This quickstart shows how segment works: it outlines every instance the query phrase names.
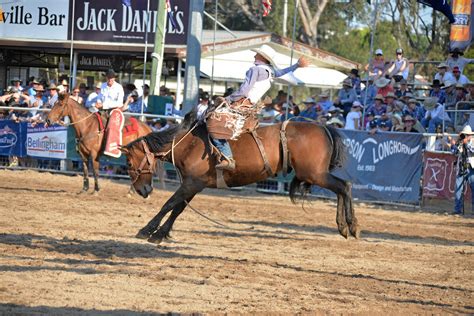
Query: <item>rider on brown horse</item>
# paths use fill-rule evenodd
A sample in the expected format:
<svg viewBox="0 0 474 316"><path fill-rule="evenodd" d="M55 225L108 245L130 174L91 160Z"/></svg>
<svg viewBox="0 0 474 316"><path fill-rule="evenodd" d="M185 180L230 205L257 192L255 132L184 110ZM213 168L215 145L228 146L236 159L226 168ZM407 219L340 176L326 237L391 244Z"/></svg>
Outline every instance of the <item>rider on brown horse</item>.
<svg viewBox="0 0 474 316"><path fill-rule="evenodd" d="M270 89L273 77L280 77L290 72L294 71L299 67L305 67L309 65L309 61L301 56L296 64L284 69L278 69L275 64L274 59L276 53L269 45L263 45L259 48L251 49L256 52L254 66L249 69L246 74L246 78L244 82L238 90L226 98L227 103L235 110L254 107L263 95ZM220 163L216 165L216 169L227 170L235 170L235 163L231 149L226 139L220 139L215 136L210 138L214 145L221 151L222 157Z"/></svg>

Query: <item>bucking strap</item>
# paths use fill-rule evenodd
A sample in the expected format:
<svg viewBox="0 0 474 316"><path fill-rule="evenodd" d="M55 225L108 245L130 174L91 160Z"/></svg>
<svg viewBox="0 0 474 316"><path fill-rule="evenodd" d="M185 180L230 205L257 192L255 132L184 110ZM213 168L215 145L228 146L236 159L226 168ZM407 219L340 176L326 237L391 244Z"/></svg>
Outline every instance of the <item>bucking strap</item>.
<svg viewBox="0 0 474 316"><path fill-rule="evenodd" d="M264 167L266 172L269 176L273 175L267 156L262 143L256 131L254 129L251 134L256 142L257 145L261 154L262 158L264 162Z"/></svg>
<svg viewBox="0 0 474 316"><path fill-rule="evenodd" d="M283 122L283 123L280 130L280 138L282 146L283 161L282 164L282 173L285 178L288 172L288 155L289 157L287 142L286 132L286 128L289 122L289 120L287 120Z"/></svg>
<svg viewBox="0 0 474 316"><path fill-rule="evenodd" d="M223 172L223 170L216 169L216 185L218 189L227 189L229 188L226 183L224 179Z"/></svg>

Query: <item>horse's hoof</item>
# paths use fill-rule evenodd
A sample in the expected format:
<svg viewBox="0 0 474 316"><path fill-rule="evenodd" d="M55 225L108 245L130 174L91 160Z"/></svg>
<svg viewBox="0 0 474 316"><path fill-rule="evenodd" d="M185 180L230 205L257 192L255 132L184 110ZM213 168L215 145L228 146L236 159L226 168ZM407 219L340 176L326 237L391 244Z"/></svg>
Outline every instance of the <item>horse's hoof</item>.
<svg viewBox="0 0 474 316"><path fill-rule="evenodd" d="M135 236L135 238L142 239L146 239L150 238L150 233L148 233L144 231L140 230Z"/></svg>
<svg viewBox="0 0 474 316"><path fill-rule="evenodd" d="M77 193L79 195L87 193L87 190L84 189L80 191Z"/></svg>
<svg viewBox="0 0 474 316"><path fill-rule="evenodd" d="M350 226L350 231L351 235L355 237L357 239L361 238L360 237L360 234L361 232L359 227L356 223L354 226L354 224Z"/></svg>
<svg viewBox="0 0 474 316"><path fill-rule="evenodd" d="M162 242L163 238L161 237L157 237L153 235L147 239L148 242L159 245Z"/></svg>
<svg viewBox="0 0 474 316"><path fill-rule="evenodd" d="M347 240L349 231L347 226L342 226L344 227L338 227L339 229L340 234L345 238L346 238Z"/></svg>

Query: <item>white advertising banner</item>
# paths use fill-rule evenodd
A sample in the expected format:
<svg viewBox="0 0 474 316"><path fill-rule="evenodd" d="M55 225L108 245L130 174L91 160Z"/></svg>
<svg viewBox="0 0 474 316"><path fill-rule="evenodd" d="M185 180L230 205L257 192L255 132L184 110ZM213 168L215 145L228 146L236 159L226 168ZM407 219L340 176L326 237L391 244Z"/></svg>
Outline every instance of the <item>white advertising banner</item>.
<svg viewBox="0 0 474 316"><path fill-rule="evenodd" d="M63 127L56 127L56 126L45 128L41 125L33 127L29 124L27 131L26 147L28 156L48 158L66 159L67 149L67 128Z"/></svg>
<svg viewBox="0 0 474 316"><path fill-rule="evenodd" d="M16 39L20 38L26 39L67 40L68 36L69 6L69 0L43 0L39 1L25 0L10 0L8 1L0 1L0 38L5 39L9 38Z"/></svg>

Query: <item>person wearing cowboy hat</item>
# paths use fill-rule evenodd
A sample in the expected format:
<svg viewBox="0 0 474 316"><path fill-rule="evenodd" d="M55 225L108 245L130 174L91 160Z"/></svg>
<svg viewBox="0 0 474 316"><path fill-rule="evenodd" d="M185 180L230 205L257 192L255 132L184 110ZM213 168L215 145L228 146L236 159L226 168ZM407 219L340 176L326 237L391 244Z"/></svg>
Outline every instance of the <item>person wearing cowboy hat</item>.
<svg viewBox="0 0 474 316"><path fill-rule="evenodd" d="M451 56L447 59L446 63L448 66L450 71L452 71L456 65L459 69L462 74L466 65L470 63L474 63L474 59L471 59L463 57L463 51L457 48L456 48L450 51Z"/></svg>
<svg viewBox="0 0 474 316"><path fill-rule="evenodd" d="M49 91L49 95L47 105L48 108L52 108L58 99L58 92L59 90L57 86L53 83L52 83L48 86L47 90Z"/></svg>
<svg viewBox="0 0 474 316"><path fill-rule="evenodd" d="M317 111L316 102L312 97L308 97L302 102L305 106L305 109L301 112L299 116L302 119L297 119L300 121L307 121L307 119L312 120L316 120L318 115Z"/></svg>
<svg viewBox="0 0 474 316"><path fill-rule="evenodd" d="M457 101L456 86L456 82L453 80L447 80L442 88L445 92L446 97L445 98L445 103L444 103L446 108L450 109L455 107Z"/></svg>
<svg viewBox="0 0 474 316"><path fill-rule="evenodd" d="M11 84L16 88L18 92L21 92L25 89L21 86L22 80L17 77L16 77L11 80Z"/></svg>
<svg viewBox="0 0 474 316"><path fill-rule="evenodd" d="M124 92L122 85L116 82L116 74L113 69L109 69L106 73L105 76L107 80L101 86L101 90L97 102L96 106L100 111L100 109L107 110L111 110L116 108L120 108L123 106Z"/></svg>
<svg viewBox="0 0 474 316"><path fill-rule="evenodd" d="M389 67L386 71L385 73L389 78L393 78L396 81L394 82L398 82L402 79L408 80L409 70L409 63L408 61L403 55L404 52L402 48L397 48L396 51L396 58Z"/></svg>
<svg viewBox="0 0 474 316"><path fill-rule="evenodd" d="M284 69L278 69L274 60L276 56L276 51L268 45L263 45L260 47L251 50L256 53L254 57L254 64L246 73L246 77L243 83L238 90L226 97L226 101L235 107L244 106L254 106L271 87L271 84L274 77L280 77L295 70L300 67L307 67L311 63L305 58L301 56L296 64ZM223 159L216 165L216 169L225 170L235 170L235 164L231 149L226 139L215 139L211 138L215 146L221 151Z"/></svg>
<svg viewBox="0 0 474 316"><path fill-rule="evenodd" d="M441 83L439 79L434 79L432 85L431 84L432 89L430 91L429 96L432 97L437 97L439 103L445 103L446 97L446 93L444 89L441 89L442 84Z"/></svg>
<svg viewBox="0 0 474 316"><path fill-rule="evenodd" d="M428 133L434 133L436 128L436 124L443 124L443 122L450 122L451 120L447 113L445 111L445 105L438 103L438 99L434 97L429 97L424 100L423 105L426 111L425 116L421 122L423 126L428 129Z"/></svg>
<svg viewBox="0 0 474 316"><path fill-rule="evenodd" d="M100 92L101 91L102 83L96 83L95 88L95 90L89 94L85 102L85 106L90 112L94 113L99 111L100 110L96 107Z"/></svg>
<svg viewBox="0 0 474 316"><path fill-rule="evenodd" d="M465 185L468 181L471 189L471 212L474 212L474 146L472 136L474 133L470 125L465 125L458 138L456 141L449 136L448 139L451 145L451 152L456 155L457 161L457 172L455 190L455 201L453 214L464 214L464 198L463 194L465 190Z"/></svg>
<svg viewBox="0 0 474 316"><path fill-rule="evenodd" d="M448 71L448 67L449 67L445 62L441 62L437 67L438 71L435 75L434 78L434 80L438 80L441 84L443 84L448 80L454 80L454 78L451 72Z"/></svg>
<svg viewBox="0 0 474 316"><path fill-rule="evenodd" d="M353 89L352 82L351 78L346 78L342 83L343 88L339 90L338 95L334 103L336 105L342 109L344 110L344 115L346 115L350 110L352 106L353 102L357 100L357 95L355 89Z"/></svg>
<svg viewBox="0 0 474 316"><path fill-rule="evenodd" d="M374 83L377 88L377 94L379 94L383 96L384 97L389 93L391 92L394 93L394 89L391 83L391 81L390 79L383 77L379 77Z"/></svg>
<svg viewBox="0 0 474 316"><path fill-rule="evenodd" d="M384 103L384 98L381 94L377 94L374 99L374 104L370 107L368 109L369 112L373 112L375 116L376 115L380 115L379 116L386 112L386 106Z"/></svg>

